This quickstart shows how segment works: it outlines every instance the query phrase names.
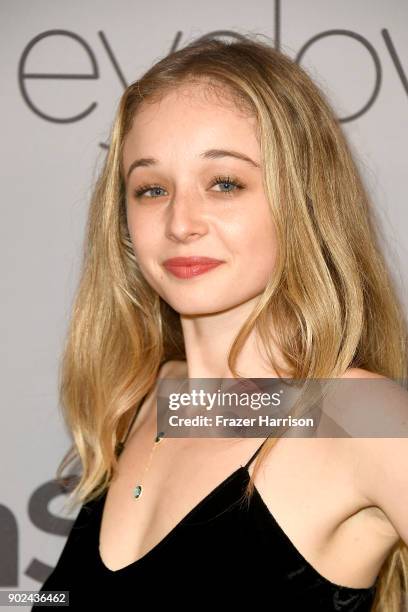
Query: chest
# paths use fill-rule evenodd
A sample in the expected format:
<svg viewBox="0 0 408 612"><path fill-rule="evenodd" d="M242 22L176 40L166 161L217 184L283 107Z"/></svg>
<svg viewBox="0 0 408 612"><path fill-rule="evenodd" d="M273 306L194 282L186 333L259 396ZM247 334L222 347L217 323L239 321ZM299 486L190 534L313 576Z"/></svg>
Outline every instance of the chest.
<svg viewBox="0 0 408 612"><path fill-rule="evenodd" d="M166 538L189 512L233 473L239 466L243 466L262 441L258 439L191 439L167 439L159 444L154 452L149 469L145 472L153 436L148 435L127 447L120 459L118 472L111 484L104 504L99 537L99 552L104 565L114 572L140 559ZM376 569L361 561L355 571L339 568L339 551L343 548L343 559L355 557L355 534L362 534L362 521L353 531L349 523L348 532L339 533L339 527L362 507L362 501L358 497L353 479L353 472L339 441L320 439L285 439L278 442L265 459L255 478L255 486L266 507L296 549L315 567L342 584L353 586L370 586ZM139 499L134 498L133 489L141 483L144 491ZM253 463L248 470L252 474Z"/></svg>

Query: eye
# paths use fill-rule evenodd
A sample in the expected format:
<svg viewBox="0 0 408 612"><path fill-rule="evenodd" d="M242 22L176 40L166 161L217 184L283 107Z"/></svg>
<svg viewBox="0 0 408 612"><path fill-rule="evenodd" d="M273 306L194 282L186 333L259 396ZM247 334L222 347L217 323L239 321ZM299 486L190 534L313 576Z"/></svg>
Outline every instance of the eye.
<svg viewBox="0 0 408 612"><path fill-rule="evenodd" d="M158 185L142 185L142 186L135 190L134 195L137 198L139 198L147 192L150 191L155 191L156 195L152 196L154 198L158 197L157 192L161 190L163 191L163 189Z"/></svg>
<svg viewBox="0 0 408 612"><path fill-rule="evenodd" d="M221 189L221 193L225 193L229 195L232 195L234 191L242 190L245 186L235 178L227 176L228 177L218 176L213 178L210 185L211 187L219 184L224 187L228 185L235 187L233 190L223 191Z"/></svg>
<svg viewBox="0 0 408 612"><path fill-rule="evenodd" d="M212 179L210 183L210 188L216 185L229 186L235 187L234 189L225 191L221 190L221 193L224 193L230 195L235 191L242 190L245 186L239 181L236 178L227 176L217 176ZM146 184L141 186L134 191L134 196L139 199L148 192L152 191L155 195L148 196L149 199L155 199L160 197L160 191L164 191L160 185L156 184Z"/></svg>

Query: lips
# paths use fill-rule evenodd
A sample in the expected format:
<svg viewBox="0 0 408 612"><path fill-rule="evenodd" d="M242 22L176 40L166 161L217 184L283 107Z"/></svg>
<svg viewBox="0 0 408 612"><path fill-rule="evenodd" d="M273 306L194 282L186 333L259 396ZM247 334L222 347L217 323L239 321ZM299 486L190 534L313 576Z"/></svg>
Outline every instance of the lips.
<svg viewBox="0 0 408 612"><path fill-rule="evenodd" d="M223 263L223 261L212 258L200 256L191 256L189 257L177 257L168 259L163 262L164 267L173 275L179 278L190 278L207 272Z"/></svg>

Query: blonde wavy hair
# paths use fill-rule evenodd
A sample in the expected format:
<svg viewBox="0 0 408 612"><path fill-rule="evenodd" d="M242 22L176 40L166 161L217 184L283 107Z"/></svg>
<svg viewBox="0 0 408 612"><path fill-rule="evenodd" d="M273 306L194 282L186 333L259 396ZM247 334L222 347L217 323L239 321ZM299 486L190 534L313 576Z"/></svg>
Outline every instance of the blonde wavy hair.
<svg viewBox="0 0 408 612"><path fill-rule="evenodd" d="M148 285L138 269L127 227L122 147L140 104L156 101L184 83L206 82L209 88L230 94L239 108L256 117L261 147L264 187L276 228L278 245L275 271L255 309L236 336L227 363L237 378L236 359L251 330L257 330L277 375L304 379L340 377L349 367L360 367L393 379L407 379L407 323L379 243L381 231L340 124L323 94L303 68L255 34L239 35L232 43L205 36L164 57L123 92L112 127L109 150L92 194L80 277L60 366L60 400L66 425L74 442L57 469L57 480L64 484L73 480L62 476L65 467L79 458L82 471L70 493L71 508L99 496L109 484L117 464L116 447L129 426L136 407L155 384L161 367L167 360L186 360L179 315ZM403 594L407 590L408 548L400 539L381 568L373 611L399 612ZM258 455L246 493L249 497L262 460L276 442L276 438L268 441ZM283 372L273 360L270 320L273 324L275 340L289 368Z"/></svg>

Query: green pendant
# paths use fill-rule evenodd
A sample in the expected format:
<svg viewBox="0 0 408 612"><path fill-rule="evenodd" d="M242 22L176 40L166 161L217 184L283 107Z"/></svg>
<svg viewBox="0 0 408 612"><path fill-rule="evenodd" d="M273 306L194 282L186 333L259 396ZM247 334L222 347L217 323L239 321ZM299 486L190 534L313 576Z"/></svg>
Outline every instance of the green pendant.
<svg viewBox="0 0 408 612"><path fill-rule="evenodd" d="M142 485L137 485L134 489L134 495L135 499L137 499L141 497L142 493Z"/></svg>

